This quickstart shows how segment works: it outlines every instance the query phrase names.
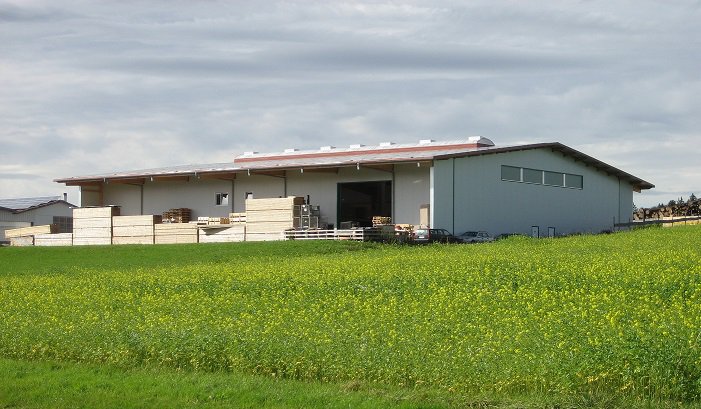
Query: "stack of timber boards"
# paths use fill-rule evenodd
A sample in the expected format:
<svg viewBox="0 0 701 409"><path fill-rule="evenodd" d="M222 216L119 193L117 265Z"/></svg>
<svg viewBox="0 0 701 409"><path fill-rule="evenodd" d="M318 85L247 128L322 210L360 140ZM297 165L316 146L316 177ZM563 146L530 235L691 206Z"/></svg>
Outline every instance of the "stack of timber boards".
<svg viewBox="0 0 701 409"><path fill-rule="evenodd" d="M292 196L285 198L246 199L246 241L284 240L283 232L289 229L298 228L300 215L299 206L304 204L304 198Z"/></svg>
<svg viewBox="0 0 701 409"><path fill-rule="evenodd" d="M108 245L112 244L112 217L120 215L120 208L115 206L108 207L95 207L79 208L73 209L73 225L74 229L73 236L73 245Z"/></svg>
<svg viewBox="0 0 701 409"><path fill-rule="evenodd" d="M245 241L246 226L242 223L236 223L238 224L221 225L199 226L199 242L202 243L237 242Z"/></svg>
<svg viewBox="0 0 701 409"><path fill-rule="evenodd" d="M156 244L169 244L192 243L198 243L198 226L194 223L167 223L163 224L154 224L154 239Z"/></svg>
<svg viewBox="0 0 701 409"><path fill-rule="evenodd" d="M45 225L26 227L5 230L5 238L16 238L21 237L34 236L38 234L47 234L56 233L58 229L57 225L51 224L53 225Z"/></svg>
<svg viewBox="0 0 701 409"><path fill-rule="evenodd" d="M35 235L56 233L58 229L56 225L42 225L40 226L36 226L13 229L9 229L5 231L5 237L9 239L11 246L33 246L35 243Z"/></svg>
<svg viewBox="0 0 701 409"><path fill-rule="evenodd" d="M161 216L157 215L141 215L139 216L117 216L113 217L113 244L154 244L154 225L161 223Z"/></svg>
<svg viewBox="0 0 701 409"><path fill-rule="evenodd" d="M10 245L14 247L33 246L34 244L34 236L22 236L18 237L11 237L10 240Z"/></svg>
<svg viewBox="0 0 701 409"><path fill-rule="evenodd" d="M58 233L56 234L38 234L34 236L35 240L35 246L71 246L73 241L73 233Z"/></svg>

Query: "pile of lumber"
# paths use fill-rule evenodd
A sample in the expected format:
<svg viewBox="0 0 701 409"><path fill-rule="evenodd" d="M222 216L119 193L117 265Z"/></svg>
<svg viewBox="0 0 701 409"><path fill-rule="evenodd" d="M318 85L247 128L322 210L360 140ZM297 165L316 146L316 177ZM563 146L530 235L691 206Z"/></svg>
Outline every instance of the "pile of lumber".
<svg viewBox="0 0 701 409"><path fill-rule="evenodd" d="M49 225L45 225L26 227L5 230L5 237L10 239L14 238L27 237L31 237L40 234L49 234L58 232L58 226L54 224Z"/></svg>
<svg viewBox="0 0 701 409"><path fill-rule="evenodd" d="M392 219L391 217L381 216L375 216L372 218L372 222L373 226L388 225L392 224Z"/></svg>
<svg viewBox="0 0 701 409"><path fill-rule="evenodd" d="M192 243L199 243L199 230L196 223L166 223L164 224L154 224L154 242L157 244L169 244Z"/></svg>
<svg viewBox="0 0 701 409"><path fill-rule="evenodd" d="M229 223L233 224L236 223L245 223L246 221L246 213L244 212L238 212L234 213L230 213L229 216Z"/></svg>
<svg viewBox="0 0 701 409"><path fill-rule="evenodd" d="M73 243L73 233L57 233L55 234L38 234L34 236L34 246L71 246Z"/></svg>
<svg viewBox="0 0 701 409"><path fill-rule="evenodd" d="M244 241L246 237L246 228L244 224L238 223L239 224L227 225L219 225L199 226L199 243L239 242Z"/></svg>
<svg viewBox="0 0 701 409"><path fill-rule="evenodd" d="M207 224L210 225L227 225L231 222L230 221L229 217L209 217L208 220Z"/></svg>
<svg viewBox="0 0 701 409"><path fill-rule="evenodd" d="M246 200L246 241L279 240L284 238L283 231L299 227L300 213L300 207L304 202L304 197L297 197L292 196L284 198L273 198L251 199Z"/></svg>
<svg viewBox="0 0 701 409"><path fill-rule="evenodd" d="M73 209L73 245L108 245L112 244L112 220L113 216L119 216L120 212L120 208L116 206L109 206L107 207L93 207L77 208Z"/></svg>
<svg viewBox="0 0 701 409"><path fill-rule="evenodd" d="M178 223L189 223L191 219L191 209L187 208L173 208L163 213L162 218L163 222Z"/></svg>
<svg viewBox="0 0 701 409"><path fill-rule="evenodd" d="M162 221L161 216L157 215L142 215L138 216L116 216L112 218L113 226L113 236L112 240L113 244L154 244L154 226Z"/></svg>

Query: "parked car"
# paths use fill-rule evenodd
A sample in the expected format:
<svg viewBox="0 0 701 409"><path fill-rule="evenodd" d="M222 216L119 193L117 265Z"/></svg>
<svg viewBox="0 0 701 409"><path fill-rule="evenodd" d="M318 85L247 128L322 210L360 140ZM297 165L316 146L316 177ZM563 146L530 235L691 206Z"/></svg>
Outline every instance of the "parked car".
<svg viewBox="0 0 701 409"><path fill-rule="evenodd" d="M489 242L494 241L494 238L489 235L486 231L467 231L456 237L462 242L465 243L478 243Z"/></svg>
<svg viewBox="0 0 701 409"><path fill-rule="evenodd" d="M421 228L415 230L413 238L415 243L459 243L460 241L457 237L453 236L450 232L444 229L431 229Z"/></svg>

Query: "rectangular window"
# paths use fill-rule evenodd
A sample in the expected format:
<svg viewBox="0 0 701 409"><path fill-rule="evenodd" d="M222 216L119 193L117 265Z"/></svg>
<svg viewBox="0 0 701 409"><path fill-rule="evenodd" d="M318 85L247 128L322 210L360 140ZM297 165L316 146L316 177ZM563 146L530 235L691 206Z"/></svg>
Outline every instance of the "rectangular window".
<svg viewBox="0 0 701 409"><path fill-rule="evenodd" d="M543 171L533 169L523 168L523 181L528 183L541 184L543 183Z"/></svg>
<svg viewBox="0 0 701 409"><path fill-rule="evenodd" d="M501 165L501 181L523 182L533 184L542 184L550 186L571 188L576 189L583 189L583 176L579 175L535 169Z"/></svg>
<svg viewBox="0 0 701 409"><path fill-rule="evenodd" d="M215 202L217 206L224 206L228 205L228 193L218 192L215 195Z"/></svg>
<svg viewBox="0 0 701 409"><path fill-rule="evenodd" d="M583 189L583 178L581 175L567 174L566 173L565 182L565 186L571 188Z"/></svg>
<svg viewBox="0 0 701 409"><path fill-rule="evenodd" d="M546 185L559 186L564 186L564 174L562 173L548 171L544 171L544 181Z"/></svg>
<svg viewBox="0 0 701 409"><path fill-rule="evenodd" d="M53 216L53 224L57 225L58 233L73 233L73 218L69 216Z"/></svg>
<svg viewBox="0 0 701 409"><path fill-rule="evenodd" d="M501 167L501 179L504 180L521 182L521 168L503 165Z"/></svg>

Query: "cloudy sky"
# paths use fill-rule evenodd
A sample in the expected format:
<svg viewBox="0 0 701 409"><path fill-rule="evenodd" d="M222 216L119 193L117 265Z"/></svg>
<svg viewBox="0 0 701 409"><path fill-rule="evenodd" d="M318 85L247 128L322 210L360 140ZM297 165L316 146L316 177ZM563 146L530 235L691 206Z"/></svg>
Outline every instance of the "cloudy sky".
<svg viewBox="0 0 701 409"><path fill-rule="evenodd" d="M559 141L655 184L657 188L635 196L636 206L649 206L701 190L701 0L564 1L553 2L481 0L469 1L156 1L0 0L0 198L61 194L64 190L77 203L77 190L51 182L54 178L161 166L228 161L245 150L273 151L355 143L412 142L424 139L448 140L483 134L498 145Z"/></svg>

